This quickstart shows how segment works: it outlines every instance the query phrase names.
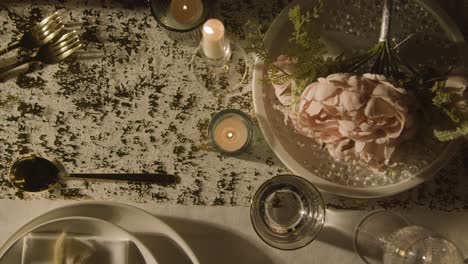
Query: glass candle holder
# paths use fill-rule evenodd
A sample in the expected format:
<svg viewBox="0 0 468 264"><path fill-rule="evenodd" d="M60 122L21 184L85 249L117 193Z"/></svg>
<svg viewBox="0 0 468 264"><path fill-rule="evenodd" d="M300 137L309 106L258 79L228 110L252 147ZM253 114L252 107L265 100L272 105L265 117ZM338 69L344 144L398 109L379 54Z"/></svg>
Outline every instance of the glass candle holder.
<svg viewBox="0 0 468 264"><path fill-rule="evenodd" d="M226 109L215 114L210 123L208 129L208 133L211 143L216 150L228 156L237 156L249 150L254 140L254 125L250 118L244 113L238 110L230 109Z"/></svg>
<svg viewBox="0 0 468 264"><path fill-rule="evenodd" d="M198 49L196 49L190 64L190 68L196 80L205 86L209 85L210 88L217 89L228 86L233 89L244 85L246 80L247 74L249 68L247 55L243 48L234 41L229 39L226 34L224 25L219 19L209 19L204 23L201 31L202 37Z"/></svg>
<svg viewBox="0 0 468 264"><path fill-rule="evenodd" d="M147 0L151 12L157 23L165 29L170 38L178 41L193 45L197 45L201 38L200 26L205 22L209 14L209 0Z"/></svg>

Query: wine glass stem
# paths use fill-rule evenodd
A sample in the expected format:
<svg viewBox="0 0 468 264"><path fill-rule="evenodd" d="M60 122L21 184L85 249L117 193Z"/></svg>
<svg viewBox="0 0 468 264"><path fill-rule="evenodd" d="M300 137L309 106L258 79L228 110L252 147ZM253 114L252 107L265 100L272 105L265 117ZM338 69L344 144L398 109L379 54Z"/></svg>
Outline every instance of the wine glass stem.
<svg viewBox="0 0 468 264"><path fill-rule="evenodd" d="M379 42L383 42L387 41L390 30L391 22L392 10L393 0L383 0L383 6L382 19L381 30L379 40Z"/></svg>

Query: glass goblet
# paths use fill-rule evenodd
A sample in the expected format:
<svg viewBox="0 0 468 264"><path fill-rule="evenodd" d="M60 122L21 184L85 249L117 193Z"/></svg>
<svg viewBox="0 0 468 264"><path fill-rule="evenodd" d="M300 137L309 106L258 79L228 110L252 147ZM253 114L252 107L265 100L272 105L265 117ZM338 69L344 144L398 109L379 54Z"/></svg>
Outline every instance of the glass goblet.
<svg viewBox="0 0 468 264"><path fill-rule="evenodd" d="M377 211L366 216L360 223L356 229L354 243L356 252L365 263L404 264L458 264L464 263L461 253L455 245L450 241L433 231L423 227L411 224L408 220L397 214L386 211Z"/></svg>

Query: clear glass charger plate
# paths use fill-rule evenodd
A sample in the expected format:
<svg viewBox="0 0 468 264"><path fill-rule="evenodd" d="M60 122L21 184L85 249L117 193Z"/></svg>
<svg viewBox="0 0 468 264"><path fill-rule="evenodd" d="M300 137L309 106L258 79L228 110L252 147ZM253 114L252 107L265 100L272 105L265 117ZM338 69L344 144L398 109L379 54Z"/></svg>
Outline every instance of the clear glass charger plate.
<svg viewBox="0 0 468 264"><path fill-rule="evenodd" d="M392 195L409 189L425 181L441 169L456 151L456 142L441 143L434 140L428 144L421 144L414 141L408 142L398 147L394 157L399 161L397 167L381 171L376 170L359 161L349 162L337 162L313 140L296 133L290 123L284 123L284 114L274 107L278 104L273 87L266 77L263 62L257 58L253 78L253 96L255 111L261 129L269 145L282 162L294 173L307 179L324 191L344 196L360 198L374 198ZM466 49L463 36L456 25L438 5L429 0L395 0L392 23L392 41L397 43L414 34L400 49L400 55L413 65L429 65L446 70L450 65L457 65L466 60ZM382 5L382 0L361 1L345 0L326 0L319 20L321 40L326 44L328 55L337 55L343 53L347 55L362 54L378 42ZM288 17L288 10L299 3L303 11L313 9L317 2L316 0L294 1L278 15L270 26L265 36L264 42L267 49L273 59L285 52L292 27Z"/></svg>

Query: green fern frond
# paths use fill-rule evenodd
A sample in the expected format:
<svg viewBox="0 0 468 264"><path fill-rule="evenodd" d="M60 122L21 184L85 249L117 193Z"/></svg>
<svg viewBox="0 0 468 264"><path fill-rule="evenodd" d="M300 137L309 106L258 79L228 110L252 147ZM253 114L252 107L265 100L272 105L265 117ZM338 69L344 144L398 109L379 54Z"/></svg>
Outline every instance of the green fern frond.
<svg viewBox="0 0 468 264"><path fill-rule="evenodd" d="M455 123L459 123L461 119L459 117L456 110L453 106L454 99L455 95L452 93L446 91L442 88L445 86L445 81L439 81L441 82L436 82L431 89L432 95L433 93L432 102L433 106L434 106L444 113L451 121Z"/></svg>
<svg viewBox="0 0 468 264"><path fill-rule="evenodd" d="M311 19L311 15L309 11L304 14L306 15L302 14L299 4L291 8L288 14L289 18L293 25L294 30L290 39L289 40L290 43L294 43L302 48L306 49L310 48L310 44L307 30L303 28L310 23Z"/></svg>
<svg viewBox="0 0 468 264"><path fill-rule="evenodd" d="M314 82L320 77L324 77L342 68L341 65L343 58L341 55L335 58L324 58L326 51L326 47L320 38L320 34L317 28L317 21L324 4L323 0L319 0L317 5L311 9L311 11L302 12L299 5L292 7L289 11L288 15L294 29L289 39L290 44L284 54L288 55L289 59L294 65L293 70L288 69L288 73L283 69L276 66L274 62L270 57L263 43L264 35L259 26L254 30L255 34L248 34L248 39L251 44L247 50L256 54L264 62L270 81L275 84L283 84L291 80L290 90L292 97L292 108L299 102L301 94L310 83Z"/></svg>
<svg viewBox="0 0 468 264"><path fill-rule="evenodd" d="M268 76L270 80L273 84L276 84L281 85L291 80L291 76L282 72L280 72L277 68L273 67L272 66L269 70L268 68Z"/></svg>
<svg viewBox="0 0 468 264"><path fill-rule="evenodd" d="M468 135L468 121L463 121L453 130L440 130L434 129L434 134L437 139L441 141L448 141L452 140Z"/></svg>
<svg viewBox="0 0 468 264"><path fill-rule="evenodd" d="M259 23L254 23L249 21L247 24L248 29L249 27L249 32L247 35L247 39L249 44L250 44L246 49L247 52L249 52L253 53L261 59L267 63L269 63L270 59L265 47L264 46L263 40L265 35L263 31L263 27L258 24Z"/></svg>
<svg viewBox="0 0 468 264"><path fill-rule="evenodd" d="M306 50L311 48L311 45L315 44L315 42L311 42L310 40L318 37L310 37L311 34L316 36L319 34L310 29L311 24L313 20L318 18L323 6L323 0L319 0L317 5L313 9L313 13L306 11L305 13L301 12L301 9L299 5L297 5L290 9L288 16L293 25L294 30L289 41L297 45L301 48Z"/></svg>
<svg viewBox="0 0 468 264"><path fill-rule="evenodd" d="M436 106L443 106L452 102L452 94L448 92L446 92L442 89L445 85L445 81L441 82L436 82L432 88L431 89L432 93L434 94L433 96L432 103Z"/></svg>

